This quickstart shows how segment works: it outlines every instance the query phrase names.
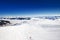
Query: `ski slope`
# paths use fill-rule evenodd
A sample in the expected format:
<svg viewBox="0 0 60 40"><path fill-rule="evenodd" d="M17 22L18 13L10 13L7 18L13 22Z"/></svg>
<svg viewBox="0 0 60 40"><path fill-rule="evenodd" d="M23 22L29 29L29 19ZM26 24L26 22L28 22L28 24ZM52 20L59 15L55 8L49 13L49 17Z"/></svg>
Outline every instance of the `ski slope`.
<svg viewBox="0 0 60 40"><path fill-rule="evenodd" d="M0 40L60 40L60 19L54 20L55 21L46 19L41 19L37 18L39 19L33 18L31 20L27 21L28 20L22 21L17 20L13 21L11 21L14 25L15 22L20 23L22 24L20 25L16 25L10 26L0 27Z"/></svg>

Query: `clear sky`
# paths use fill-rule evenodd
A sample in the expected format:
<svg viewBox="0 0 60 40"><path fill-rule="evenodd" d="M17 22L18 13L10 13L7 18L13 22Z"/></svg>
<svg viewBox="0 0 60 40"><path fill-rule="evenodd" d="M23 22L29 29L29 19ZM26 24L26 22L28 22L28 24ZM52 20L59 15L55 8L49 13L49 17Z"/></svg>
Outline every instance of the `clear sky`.
<svg viewBox="0 0 60 40"><path fill-rule="evenodd" d="M12 15L10 16L17 15L23 15L21 16L26 15L38 15L43 14L41 15L48 14L60 14L60 0L0 0L0 16L4 16L5 14L5 16L10 15L8 16Z"/></svg>

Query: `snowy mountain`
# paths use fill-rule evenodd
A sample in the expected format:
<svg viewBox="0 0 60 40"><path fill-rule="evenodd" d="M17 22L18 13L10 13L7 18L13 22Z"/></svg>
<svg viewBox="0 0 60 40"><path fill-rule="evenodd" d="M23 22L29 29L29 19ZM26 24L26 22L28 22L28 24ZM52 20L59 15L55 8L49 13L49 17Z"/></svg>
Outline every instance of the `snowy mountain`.
<svg viewBox="0 0 60 40"><path fill-rule="evenodd" d="M60 16L43 16L39 17L35 17L35 18L46 19L52 20L59 19L60 19Z"/></svg>
<svg viewBox="0 0 60 40"><path fill-rule="evenodd" d="M0 17L0 19L5 19L16 20L30 20L32 17L4 17ZM60 19L60 16L39 16L37 17L33 17L34 18L46 19L55 20L56 19Z"/></svg>
<svg viewBox="0 0 60 40"><path fill-rule="evenodd" d="M41 16L37 17L30 17L30 20L24 19L22 20L18 19L20 20L16 20L19 18L13 19L8 18L10 19L3 19L1 20L6 20L10 21L11 24L10 25L0 26L0 40L60 40L60 17L58 16L44 16L40 17Z"/></svg>

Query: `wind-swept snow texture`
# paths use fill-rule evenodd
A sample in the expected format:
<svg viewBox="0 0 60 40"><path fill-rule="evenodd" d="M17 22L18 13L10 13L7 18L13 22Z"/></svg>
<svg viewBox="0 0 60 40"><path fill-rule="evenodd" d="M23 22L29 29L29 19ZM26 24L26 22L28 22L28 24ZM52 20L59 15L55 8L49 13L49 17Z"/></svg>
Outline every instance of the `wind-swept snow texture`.
<svg viewBox="0 0 60 40"><path fill-rule="evenodd" d="M4 27L0 27L0 40L60 40L60 19L52 20L46 19L32 18L32 19L28 21L26 20L21 22L22 24L21 25L9 26ZM17 21L16 20L16 22L17 22ZM20 22L20 21L19 20L19 22Z"/></svg>

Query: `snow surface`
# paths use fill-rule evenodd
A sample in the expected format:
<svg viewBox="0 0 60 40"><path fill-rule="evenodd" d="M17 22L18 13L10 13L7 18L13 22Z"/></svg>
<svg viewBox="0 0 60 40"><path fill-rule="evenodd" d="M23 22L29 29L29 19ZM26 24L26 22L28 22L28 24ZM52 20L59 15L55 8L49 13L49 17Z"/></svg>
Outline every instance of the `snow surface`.
<svg viewBox="0 0 60 40"><path fill-rule="evenodd" d="M13 23L11 24L15 24L15 23L20 25L16 25L10 26L0 27L0 40L60 40L60 19L53 20L45 19L33 18L30 20L21 20L23 21L19 20L9 20Z"/></svg>

